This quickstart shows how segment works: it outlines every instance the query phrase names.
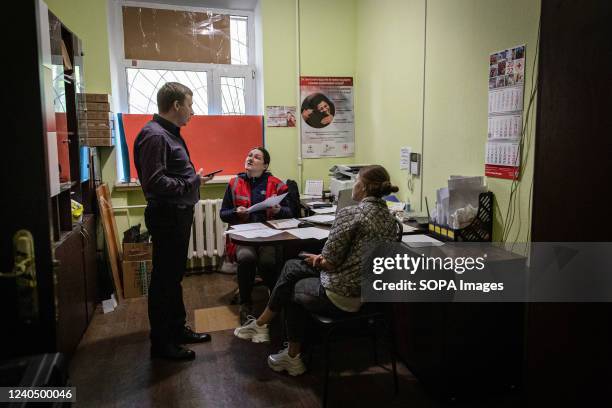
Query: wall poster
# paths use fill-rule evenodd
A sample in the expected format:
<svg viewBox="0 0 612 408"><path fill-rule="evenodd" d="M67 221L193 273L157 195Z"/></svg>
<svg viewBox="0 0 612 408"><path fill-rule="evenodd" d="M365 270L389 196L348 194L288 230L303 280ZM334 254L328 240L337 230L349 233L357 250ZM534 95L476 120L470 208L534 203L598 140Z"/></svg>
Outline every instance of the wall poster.
<svg viewBox="0 0 612 408"><path fill-rule="evenodd" d="M300 101L302 157L307 158L334 157L348 157L354 155L354 123L353 100L353 77L300 77Z"/></svg>

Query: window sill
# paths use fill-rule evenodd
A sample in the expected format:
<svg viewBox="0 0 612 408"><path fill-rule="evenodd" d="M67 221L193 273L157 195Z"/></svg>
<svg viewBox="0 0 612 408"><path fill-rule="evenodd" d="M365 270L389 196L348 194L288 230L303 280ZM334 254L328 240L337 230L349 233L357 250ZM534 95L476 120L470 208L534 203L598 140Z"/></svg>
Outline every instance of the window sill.
<svg viewBox="0 0 612 408"><path fill-rule="evenodd" d="M130 191L134 191L141 190L141 186L139 182L116 182L114 186L114 190L121 192ZM221 176L217 176L215 177L200 188L204 188L207 186L220 185L224 185L228 184L231 178L236 177L233 175L225 175Z"/></svg>

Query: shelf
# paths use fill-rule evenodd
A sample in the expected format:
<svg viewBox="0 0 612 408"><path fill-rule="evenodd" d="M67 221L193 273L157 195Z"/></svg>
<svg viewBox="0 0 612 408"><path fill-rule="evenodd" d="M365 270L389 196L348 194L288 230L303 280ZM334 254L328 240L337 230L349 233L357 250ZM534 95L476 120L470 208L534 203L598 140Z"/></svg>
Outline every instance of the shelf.
<svg viewBox="0 0 612 408"><path fill-rule="evenodd" d="M122 192L123 191L137 191L142 189L139 182L116 182L114 186L114 190ZM218 176L213 179L205 184L200 186L201 189L205 188L208 186L222 186L228 184L231 179L236 175L224 175L222 176Z"/></svg>

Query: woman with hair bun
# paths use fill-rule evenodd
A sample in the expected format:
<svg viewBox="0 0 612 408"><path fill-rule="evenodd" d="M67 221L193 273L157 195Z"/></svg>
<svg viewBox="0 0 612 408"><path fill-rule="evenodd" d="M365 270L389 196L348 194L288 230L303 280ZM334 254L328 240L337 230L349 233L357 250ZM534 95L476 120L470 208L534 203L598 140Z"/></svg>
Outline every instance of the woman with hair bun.
<svg viewBox="0 0 612 408"><path fill-rule="evenodd" d="M329 237L320 255L309 254L302 260L291 260L285 263L281 274L271 294L267 307L259 318L250 320L243 326L237 328L234 333L237 337L255 342L269 341L268 324L283 308L285 312L286 326L289 343L288 347L268 357L268 365L275 371L287 370L290 375L300 375L306 370L300 357L301 345L304 335L304 328L307 317L306 312L311 312L332 317L338 317L359 311L361 304L361 268L364 261L363 255L371 245L394 241L397 236L397 224L382 197L400 189L392 184L387 171L380 164L361 168L352 191L352 198L360 204L343 208L338 213L330 231Z"/></svg>

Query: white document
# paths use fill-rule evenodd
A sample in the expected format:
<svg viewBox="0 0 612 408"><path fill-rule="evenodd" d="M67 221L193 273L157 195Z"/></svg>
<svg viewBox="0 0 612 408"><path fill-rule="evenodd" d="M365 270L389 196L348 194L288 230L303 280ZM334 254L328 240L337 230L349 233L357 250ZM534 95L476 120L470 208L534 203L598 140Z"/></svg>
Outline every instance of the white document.
<svg viewBox="0 0 612 408"><path fill-rule="evenodd" d="M402 224L403 231L404 233L409 232L411 232L417 230L417 229L418 228L414 227L404 224Z"/></svg>
<svg viewBox="0 0 612 408"><path fill-rule="evenodd" d="M305 190L304 191L304 195L314 196L318 197L321 197L323 193L323 180L306 180Z"/></svg>
<svg viewBox="0 0 612 408"><path fill-rule="evenodd" d="M329 230L313 227L309 227L305 228L298 228L285 231L288 232L296 237L300 239L310 239L312 238L320 240L325 239L329 236Z"/></svg>
<svg viewBox="0 0 612 408"><path fill-rule="evenodd" d="M330 204L329 202L319 201L313 201L306 203L306 204L311 207L315 205Z"/></svg>
<svg viewBox="0 0 612 408"><path fill-rule="evenodd" d="M313 208L311 209L314 213L319 214L324 214L335 213L336 211L337 206L335 205L330 206L332 207L317 208Z"/></svg>
<svg viewBox="0 0 612 408"><path fill-rule="evenodd" d="M282 229L297 228L300 222L299 220L292 218L293 219L289 219L271 220L267 222L272 225L274 228L278 229Z"/></svg>
<svg viewBox="0 0 612 408"><path fill-rule="evenodd" d="M247 209L248 213L252 213L252 212L264 210L267 208L272 207L279 204L285 198L288 193L285 193L280 195L276 196L269 197L269 198L261 202L254 205L253 205Z"/></svg>
<svg viewBox="0 0 612 408"><path fill-rule="evenodd" d="M410 165L411 147L401 147L400 150L400 170L408 170L410 167Z"/></svg>
<svg viewBox="0 0 612 408"><path fill-rule="evenodd" d="M407 235L402 237L402 242L406 243L410 247L415 248L422 247L437 246L441 246L445 244L440 241L423 234L417 234L415 235Z"/></svg>
<svg viewBox="0 0 612 408"><path fill-rule="evenodd" d="M233 230L228 231L229 234L241 236L245 238L264 238L280 234L284 232L283 230L271 229L270 227L265 229L249 230L235 231L231 231Z"/></svg>
<svg viewBox="0 0 612 408"><path fill-rule="evenodd" d="M311 222L316 223L326 223L333 222L335 219L335 215L323 214L317 214L319 215L315 215L307 217L302 218L302 220Z"/></svg>
<svg viewBox="0 0 612 408"><path fill-rule="evenodd" d="M226 232L244 231L249 230L265 229L269 229L269 227L262 223L256 222L254 223L237 224L231 226L232 230Z"/></svg>

